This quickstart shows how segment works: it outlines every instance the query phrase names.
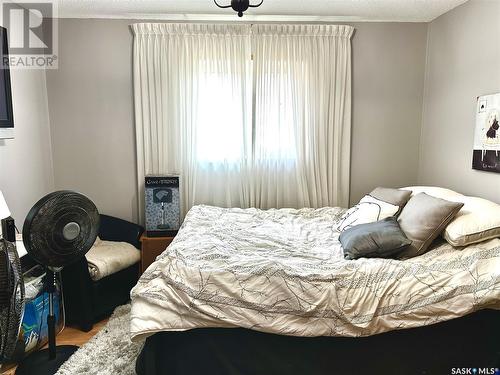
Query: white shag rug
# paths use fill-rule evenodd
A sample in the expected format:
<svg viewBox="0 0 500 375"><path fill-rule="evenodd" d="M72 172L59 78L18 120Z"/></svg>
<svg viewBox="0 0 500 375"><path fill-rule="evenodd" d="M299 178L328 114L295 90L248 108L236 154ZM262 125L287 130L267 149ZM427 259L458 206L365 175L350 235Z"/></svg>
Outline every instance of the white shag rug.
<svg viewBox="0 0 500 375"><path fill-rule="evenodd" d="M93 375L135 375L135 361L143 347L143 343L131 343L129 330L130 324L130 304L117 307L108 322L94 337L81 347L61 366L56 375L74 375L78 374Z"/></svg>

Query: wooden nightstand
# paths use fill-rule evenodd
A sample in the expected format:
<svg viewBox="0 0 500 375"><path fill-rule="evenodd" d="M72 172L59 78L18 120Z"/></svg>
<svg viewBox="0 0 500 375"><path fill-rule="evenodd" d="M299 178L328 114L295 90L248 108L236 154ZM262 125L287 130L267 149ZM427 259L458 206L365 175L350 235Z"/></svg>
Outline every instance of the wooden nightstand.
<svg viewBox="0 0 500 375"><path fill-rule="evenodd" d="M145 233L140 237L141 247L141 274L154 262L157 256L164 252L168 245L173 241L174 237L148 237Z"/></svg>

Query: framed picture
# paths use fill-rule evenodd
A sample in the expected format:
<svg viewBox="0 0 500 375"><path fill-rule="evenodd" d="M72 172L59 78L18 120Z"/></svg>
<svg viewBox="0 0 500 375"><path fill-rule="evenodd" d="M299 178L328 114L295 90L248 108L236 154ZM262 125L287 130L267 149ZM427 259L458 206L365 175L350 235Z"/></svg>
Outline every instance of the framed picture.
<svg viewBox="0 0 500 375"><path fill-rule="evenodd" d="M180 195L179 184L180 180L179 176L145 176L145 209L146 227L147 235L151 237L168 236L174 236L177 232L180 226Z"/></svg>
<svg viewBox="0 0 500 375"><path fill-rule="evenodd" d="M475 132L472 167L474 169L500 173L500 93L495 94L478 97L477 103Z"/></svg>

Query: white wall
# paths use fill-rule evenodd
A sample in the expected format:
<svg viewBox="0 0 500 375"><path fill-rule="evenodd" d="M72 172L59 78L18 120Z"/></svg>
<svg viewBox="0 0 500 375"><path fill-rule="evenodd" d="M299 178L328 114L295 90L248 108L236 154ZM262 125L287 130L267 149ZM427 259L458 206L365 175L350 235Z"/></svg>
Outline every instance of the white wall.
<svg viewBox="0 0 500 375"><path fill-rule="evenodd" d="M477 96L500 92L500 1L486 0L471 0L429 23L427 54L426 79L424 94L423 121L420 151L419 184L443 186L471 195L475 195L500 202L500 174L473 170L471 166L474 135L476 100Z"/></svg>
<svg viewBox="0 0 500 375"><path fill-rule="evenodd" d="M15 139L0 140L0 189L3 193L17 226L21 231L25 216L34 203L47 193L54 189L54 180L52 164L51 142L48 109L45 70L29 70L11 69L11 76L13 107L15 126Z"/></svg>

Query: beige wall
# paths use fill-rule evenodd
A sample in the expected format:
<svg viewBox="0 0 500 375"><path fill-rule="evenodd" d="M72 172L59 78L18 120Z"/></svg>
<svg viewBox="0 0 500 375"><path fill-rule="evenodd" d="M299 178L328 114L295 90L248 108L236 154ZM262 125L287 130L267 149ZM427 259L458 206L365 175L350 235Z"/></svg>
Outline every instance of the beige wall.
<svg viewBox="0 0 500 375"><path fill-rule="evenodd" d="M11 69L11 79L14 117L15 125L15 139L0 140L0 189L3 193L17 226L21 230L25 217L32 205L44 195L54 189L51 149L51 143L48 111L45 70L29 70ZM13 32L16 28L12 28L8 31Z"/></svg>
<svg viewBox="0 0 500 375"><path fill-rule="evenodd" d="M420 23L361 23L355 25L356 31L352 44L353 54L353 104L351 162L351 203L357 203L362 196L378 186L402 186L414 184L417 180L425 59L427 25Z"/></svg>
<svg viewBox="0 0 500 375"><path fill-rule="evenodd" d="M129 220L137 220L137 209L135 139L133 112L132 79L132 36L126 20L84 20L62 19L59 22L59 70L47 71L47 80L53 148L55 184L58 189L75 189L89 196L96 204L100 212L109 214Z"/></svg>
<svg viewBox="0 0 500 375"><path fill-rule="evenodd" d="M64 19L60 23L59 70L47 74L56 188L76 189L88 194L96 203L101 211L127 219L137 220L137 200L132 85L132 35L129 29L130 20ZM355 23L356 31L353 41L353 119L351 179L351 202L357 201L364 194L378 185L392 186L414 184L417 179L418 153L425 56L426 24L416 23Z"/></svg>
<svg viewBox="0 0 500 375"><path fill-rule="evenodd" d="M500 202L500 174L471 170L475 118L476 96L500 92L500 1L492 0L472 0L429 23L426 77L424 101L419 174L419 183L447 187L467 194L480 196Z"/></svg>

